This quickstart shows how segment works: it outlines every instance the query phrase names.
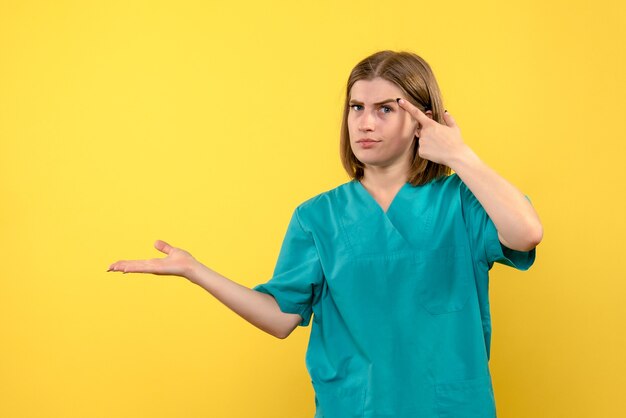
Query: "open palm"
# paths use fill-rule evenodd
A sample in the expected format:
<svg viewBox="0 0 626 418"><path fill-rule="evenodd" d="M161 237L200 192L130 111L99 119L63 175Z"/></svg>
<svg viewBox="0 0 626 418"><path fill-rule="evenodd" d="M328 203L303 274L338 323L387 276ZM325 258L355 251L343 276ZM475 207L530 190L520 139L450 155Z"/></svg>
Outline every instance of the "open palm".
<svg viewBox="0 0 626 418"><path fill-rule="evenodd" d="M107 271L120 271L126 273L150 273L160 275L168 275L185 276L196 261L190 253L182 249L173 247L164 241L157 240L154 245L156 249L166 254L166 258L157 258L146 260L121 260L111 264Z"/></svg>

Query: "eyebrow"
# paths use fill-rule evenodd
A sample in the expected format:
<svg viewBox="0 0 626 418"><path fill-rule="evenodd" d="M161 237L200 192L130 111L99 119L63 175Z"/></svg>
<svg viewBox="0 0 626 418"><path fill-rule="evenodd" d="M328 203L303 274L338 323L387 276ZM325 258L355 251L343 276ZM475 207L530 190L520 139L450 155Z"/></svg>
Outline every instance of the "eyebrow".
<svg viewBox="0 0 626 418"><path fill-rule="evenodd" d="M380 102L374 103L375 106L391 102L396 102L396 99L387 99L385 100ZM354 104L363 105L363 103L359 101L353 100L351 99L349 103L350 104Z"/></svg>

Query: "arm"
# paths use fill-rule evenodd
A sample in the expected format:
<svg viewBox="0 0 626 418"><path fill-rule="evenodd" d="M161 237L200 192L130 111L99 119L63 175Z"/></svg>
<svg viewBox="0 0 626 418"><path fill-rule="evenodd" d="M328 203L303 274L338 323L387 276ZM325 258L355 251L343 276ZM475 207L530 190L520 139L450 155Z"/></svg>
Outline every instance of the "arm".
<svg viewBox="0 0 626 418"><path fill-rule="evenodd" d="M492 220L497 229L500 242L510 249L521 251L528 251L536 247L543 238L543 228L538 216L532 205L521 192L487 165L467 146L462 146L450 161L449 166L453 169L476 197Z"/></svg>
<svg viewBox="0 0 626 418"><path fill-rule="evenodd" d="M417 121L416 135L420 138L418 152L421 157L437 163L444 164L453 169L482 205L497 229L500 242L510 249L520 251L529 251L538 245L543 236L543 229L537 213L522 193L479 159L477 155L463 141L460 130L453 117L446 111L443 116L445 124L441 124L433 119L432 111L423 112L411 103L399 98L397 103Z"/></svg>
<svg viewBox="0 0 626 418"><path fill-rule="evenodd" d="M196 263L190 272L187 278L192 282L203 288L225 305L240 316L258 328L278 338L283 339L290 335L291 333L302 320L301 315L282 312L273 296L248 288L228 279L200 263Z"/></svg>
<svg viewBox="0 0 626 418"><path fill-rule="evenodd" d="M205 266L193 258L187 251L173 247L163 241L157 240L154 247L168 256L149 260L122 260L112 264L107 271L120 271L126 273L149 273L161 275L171 275L183 277L205 289L234 312L258 328L280 339L286 338L302 320L301 315L282 312L274 298L270 295L248 288L230 280Z"/></svg>

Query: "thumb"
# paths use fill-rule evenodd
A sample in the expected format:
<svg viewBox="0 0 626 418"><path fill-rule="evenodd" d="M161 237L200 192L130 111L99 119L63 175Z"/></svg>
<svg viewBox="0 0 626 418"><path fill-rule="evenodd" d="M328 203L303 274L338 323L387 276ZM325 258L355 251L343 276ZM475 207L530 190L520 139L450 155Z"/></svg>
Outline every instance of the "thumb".
<svg viewBox="0 0 626 418"><path fill-rule="evenodd" d="M173 248L172 246L171 246L167 243L161 240L157 240L154 245L155 248L160 251L164 253L169 255Z"/></svg>
<svg viewBox="0 0 626 418"><path fill-rule="evenodd" d="M447 126L450 127L457 127L456 122L452 116L446 110L443 115L444 120Z"/></svg>

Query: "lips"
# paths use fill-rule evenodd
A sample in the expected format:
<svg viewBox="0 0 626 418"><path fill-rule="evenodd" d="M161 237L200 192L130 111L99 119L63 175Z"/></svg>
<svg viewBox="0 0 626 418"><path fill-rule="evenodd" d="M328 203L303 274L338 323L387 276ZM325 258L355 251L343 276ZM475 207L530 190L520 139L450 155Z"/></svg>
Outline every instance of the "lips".
<svg viewBox="0 0 626 418"><path fill-rule="evenodd" d="M357 141L357 146L361 149L372 149L377 147L377 143L382 142L369 138L362 138L358 140Z"/></svg>

